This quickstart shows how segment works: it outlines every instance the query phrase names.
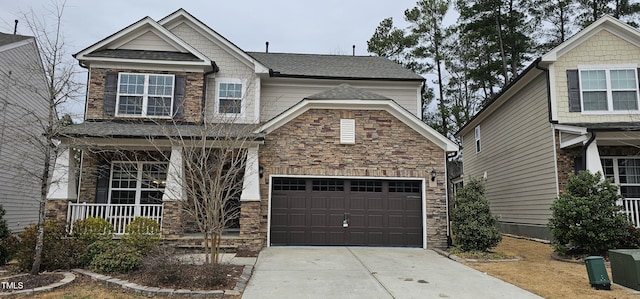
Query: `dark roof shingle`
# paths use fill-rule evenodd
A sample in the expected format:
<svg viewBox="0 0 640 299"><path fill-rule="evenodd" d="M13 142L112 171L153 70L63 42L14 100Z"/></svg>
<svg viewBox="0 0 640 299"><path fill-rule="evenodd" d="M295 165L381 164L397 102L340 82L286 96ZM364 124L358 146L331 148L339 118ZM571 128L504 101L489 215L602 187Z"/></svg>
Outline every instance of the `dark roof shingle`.
<svg viewBox="0 0 640 299"><path fill-rule="evenodd" d="M33 37L27 36L17 35L2 33L0 31L0 46L2 46L6 45L20 41L31 38Z"/></svg>
<svg viewBox="0 0 640 299"><path fill-rule="evenodd" d="M313 95L306 97L306 99L314 100L329 99L347 99L370 100L390 100L390 98L374 93L363 90L352 86L347 84L341 84L341 85Z"/></svg>
<svg viewBox="0 0 640 299"><path fill-rule="evenodd" d="M174 52L164 51L129 50L111 49L107 49L90 53L85 56L90 57L115 58L132 59L159 60L173 61L203 61L191 53Z"/></svg>
<svg viewBox="0 0 640 299"><path fill-rule="evenodd" d="M164 124L160 124L152 122L97 122L88 121L66 127L60 129L59 137L69 137L73 138L82 137L115 138L167 138L172 137L195 138L215 139L226 138L249 137L258 140L264 137L262 134L255 134L251 132L258 126L247 124L214 124L207 127L195 124L176 124L170 123Z"/></svg>
<svg viewBox="0 0 640 299"><path fill-rule="evenodd" d="M329 78L350 79L375 79L409 81L424 81L423 77L386 58L374 56L321 55L317 54L263 53L265 52L246 52L252 57L269 68L272 72L272 76L291 77Z"/></svg>

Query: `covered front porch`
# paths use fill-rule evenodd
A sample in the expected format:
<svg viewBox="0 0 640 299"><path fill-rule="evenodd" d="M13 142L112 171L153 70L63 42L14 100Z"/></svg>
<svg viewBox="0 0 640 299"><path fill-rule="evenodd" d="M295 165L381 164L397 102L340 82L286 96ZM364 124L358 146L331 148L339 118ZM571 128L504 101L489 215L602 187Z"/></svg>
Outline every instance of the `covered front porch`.
<svg viewBox="0 0 640 299"><path fill-rule="evenodd" d="M623 207L623 212L627 215L629 220L635 227L640 228L640 127L636 124L595 124L555 125L558 132L561 153L566 153L573 159L573 171L588 170L593 173L600 172L605 178L610 180L620 187L619 191L623 198L617 203Z"/></svg>
<svg viewBox="0 0 640 299"><path fill-rule="evenodd" d="M63 144L66 148L57 159L54 170L54 178L48 197L48 218L56 218L67 223L68 230L71 234L75 222L92 217L103 218L112 224L116 236L124 234L126 226L136 217L145 217L155 220L161 227L162 237L166 240L175 240L188 236L191 240L199 231L194 212L189 209L189 199L198 198L203 195L187 183L199 180L193 172L189 172L185 159L194 159L186 153L194 148L193 141L186 141L183 135L179 143L169 139L157 140L148 137L131 139L113 138L86 138L80 139L76 138L65 138ZM260 205L258 151L259 140L245 138L238 148L244 153L233 166L239 168L240 187L234 187L233 199L225 203L225 209L234 210L227 215L230 219L225 222L227 231L232 232L239 244L254 244L250 251L257 251L262 244L260 235L253 223L259 222ZM204 145L208 148L222 147L219 141L204 141ZM75 151L71 147L82 149L82 154L78 165Z"/></svg>

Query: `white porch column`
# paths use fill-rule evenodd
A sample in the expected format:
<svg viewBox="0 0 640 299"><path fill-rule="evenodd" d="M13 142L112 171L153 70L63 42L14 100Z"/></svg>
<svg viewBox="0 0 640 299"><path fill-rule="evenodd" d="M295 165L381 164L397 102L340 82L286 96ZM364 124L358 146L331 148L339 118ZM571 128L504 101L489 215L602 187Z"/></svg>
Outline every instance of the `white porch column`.
<svg viewBox="0 0 640 299"><path fill-rule="evenodd" d="M172 147L169 164L167 172L167 176L165 190L162 200L167 201L182 200L186 199L186 195L183 182L184 182L184 169L182 151L182 147Z"/></svg>
<svg viewBox="0 0 640 299"><path fill-rule="evenodd" d="M51 182L46 199L55 200L65 199L68 200L73 200L77 198L77 190L75 172L75 161L72 150L68 148L65 148L56 159L51 178Z"/></svg>
<svg viewBox="0 0 640 299"><path fill-rule="evenodd" d="M596 140L593 140L589 145L586 151L586 163L585 168L591 172L595 174L595 173L600 172L604 177L604 174L601 162Z"/></svg>
<svg viewBox="0 0 640 299"><path fill-rule="evenodd" d="M259 167L258 154L258 146L254 147L248 148L247 159L245 169L243 184L243 188L242 193L240 199L242 201L260 201Z"/></svg>

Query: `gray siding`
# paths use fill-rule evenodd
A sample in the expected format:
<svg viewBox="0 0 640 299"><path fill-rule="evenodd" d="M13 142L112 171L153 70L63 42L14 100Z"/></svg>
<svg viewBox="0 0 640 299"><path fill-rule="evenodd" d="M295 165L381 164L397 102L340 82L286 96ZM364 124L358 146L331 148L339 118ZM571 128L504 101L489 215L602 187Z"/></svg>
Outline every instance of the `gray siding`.
<svg viewBox="0 0 640 299"><path fill-rule="evenodd" d="M499 217L499 222L546 225L551 215L549 208L557 194L553 136L551 126L548 120L548 110L545 75L540 74L522 90L518 92L480 123L481 133L481 152L476 154L474 128L464 136L463 154L464 158L464 179L472 177L482 178L486 171L487 177L485 184L487 197L490 201L492 212Z"/></svg>
<svg viewBox="0 0 640 299"><path fill-rule="evenodd" d="M357 88L385 96L392 99L413 114L417 114L418 106L418 93L422 82L382 82L334 80L284 79L264 79L262 83L261 92L261 121L266 122L307 97L327 90L336 87L340 84L346 83Z"/></svg>
<svg viewBox="0 0 640 299"><path fill-rule="evenodd" d="M41 141L42 130L38 125L38 119L46 120L47 112L46 87L38 54L34 42L17 48L0 51L0 202L6 210L5 218L12 232L19 232L26 226L37 221L38 209L38 204L40 197L40 182L36 174L42 174L43 156L37 144Z"/></svg>

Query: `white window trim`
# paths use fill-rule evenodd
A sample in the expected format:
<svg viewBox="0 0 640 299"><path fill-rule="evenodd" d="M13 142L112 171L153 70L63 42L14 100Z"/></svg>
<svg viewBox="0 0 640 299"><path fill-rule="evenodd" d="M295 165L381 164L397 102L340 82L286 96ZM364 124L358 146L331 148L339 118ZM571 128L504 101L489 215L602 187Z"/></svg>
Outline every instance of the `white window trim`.
<svg viewBox="0 0 640 299"><path fill-rule="evenodd" d="M215 81L215 101L214 114L219 116L228 117L244 117L246 112L246 93L247 93L245 80L234 78L215 78L214 83ZM241 102L241 113L220 113L220 94L219 92L221 83L241 84L241 89L242 93L240 98Z"/></svg>
<svg viewBox="0 0 640 299"><path fill-rule="evenodd" d="M144 164L164 164L168 166L169 162L160 162L146 161L142 162L120 161L112 161L111 165L109 182L108 201L109 204L113 204L112 201L112 191L135 191L135 200L134 204L137 206L141 206L141 195L142 191L160 191L165 192L166 186L163 188L142 188L142 170ZM137 169L136 178L136 188L113 188L113 178L114 166L117 164L136 164Z"/></svg>
<svg viewBox="0 0 640 299"><path fill-rule="evenodd" d="M639 80L638 75L638 66L635 64L620 64L618 65L578 65L579 83L580 96L581 114L586 115L609 115L632 114L640 114L640 89L638 85ZM638 102L638 110L613 110L613 100L610 77L610 70L633 70L636 79L635 82L636 99ZM591 70L605 70L607 102L607 110L595 110L585 111L584 106L584 101L581 71L588 71Z"/></svg>
<svg viewBox="0 0 640 299"><path fill-rule="evenodd" d="M171 74L142 73L118 73L117 88L115 114L118 117L145 118L149 118L168 119L172 118L174 112L173 109L174 104L175 84L175 75ZM170 105L169 110L169 115L165 116L147 116L148 96L149 98L148 92L149 76L155 76L170 76L172 79L172 89ZM119 112L119 106L121 93L120 90L120 81L122 75L145 75L143 93L142 111L140 115L134 114L124 114Z"/></svg>
<svg viewBox="0 0 640 299"><path fill-rule="evenodd" d="M475 138L475 142L474 146L475 146L476 153L480 153L482 148L481 145L481 132L480 127L479 125L475 127L474 132Z"/></svg>
<svg viewBox="0 0 640 299"><path fill-rule="evenodd" d="M618 185L619 187L626 186L640 186L640 184L638 183L626 183L622 184L620 181L618 162L618 160L625 159L631 159L640 160L640 158L628 156L604 156L600 158L603 159L610 159L613 161L614 179L614 184ZM621 188L619 188L618 193L621 194ZM605 175L603 172L603 176ZM604 173L604 168L603 171ZM634 198L629 198L632 199Z"/></svg>
<svg viewBox="0 0 640 299"><path fill-rule="evenodd" d="M340 144L355 144L356 135L355 128L355 119L341 119L340 122Z"/></svg>

